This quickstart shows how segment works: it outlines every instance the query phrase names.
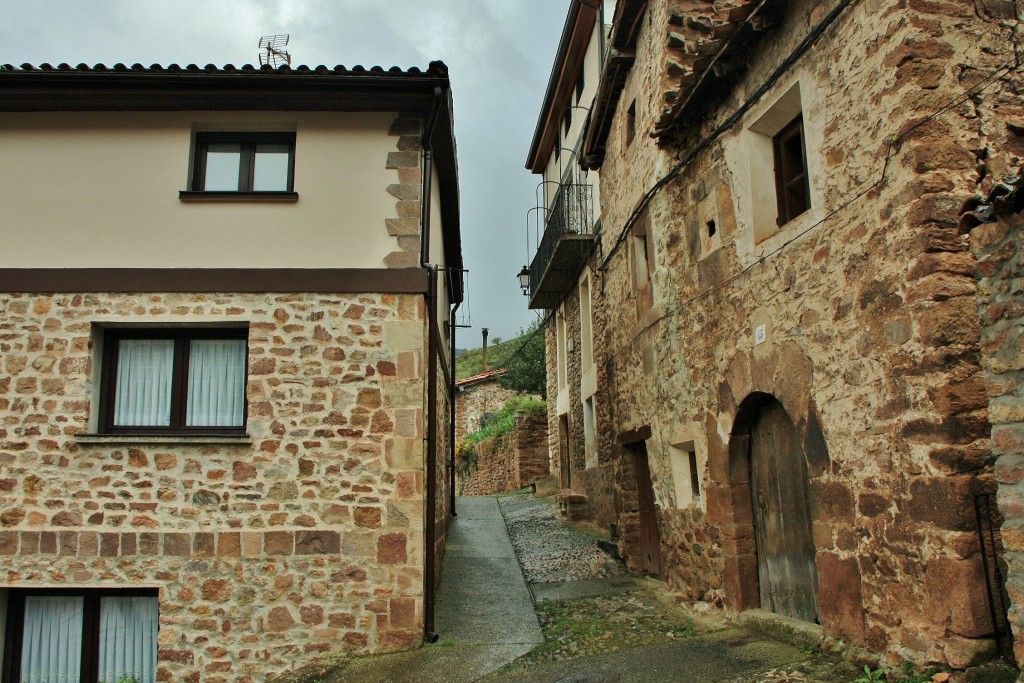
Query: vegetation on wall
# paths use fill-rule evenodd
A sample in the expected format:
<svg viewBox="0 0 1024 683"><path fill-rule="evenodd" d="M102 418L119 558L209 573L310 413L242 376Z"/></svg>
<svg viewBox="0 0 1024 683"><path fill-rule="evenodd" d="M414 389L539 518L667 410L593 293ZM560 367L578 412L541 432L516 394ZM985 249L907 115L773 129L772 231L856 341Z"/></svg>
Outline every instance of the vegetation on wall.
<svg viewBox="0 0 1024 683"><path fill-rule="evenodd" d="M479 468L479 458L483 455L492 454L497 447L498 438L510 434L516 428L516 414L535 415L542 415L546 413L546 402L518 396L509 399L492 417L482 424L480 429L467 435L457 442L456 447L457 467L460 479L463 481ZM482 453L480 443L490 440L490 448Z"/></svg>

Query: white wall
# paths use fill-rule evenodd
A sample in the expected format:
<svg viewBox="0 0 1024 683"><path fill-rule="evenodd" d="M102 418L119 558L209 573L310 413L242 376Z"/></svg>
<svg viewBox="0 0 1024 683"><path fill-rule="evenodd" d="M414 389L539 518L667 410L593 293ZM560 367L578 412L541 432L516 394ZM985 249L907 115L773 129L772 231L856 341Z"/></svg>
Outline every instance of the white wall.
<svg viewBox="0 0 1024 683"><path fill-rule="evenodd" d="M0 233L4 238L0 267L282 267L305 268L384 267L383 257L397 248L395 239L387 234L384 218L396 216L395 199L385 189L398 181L396 171L385 169L388 153L395 150L396 138L386 135L395 114L314 112L96 112L0 114L0 148L4 149L0 172ZM178 192L188 187L192 135L194 130L292 130L296 131L295 190L299 195L298 203L226 202L181 202Z"/></svg>

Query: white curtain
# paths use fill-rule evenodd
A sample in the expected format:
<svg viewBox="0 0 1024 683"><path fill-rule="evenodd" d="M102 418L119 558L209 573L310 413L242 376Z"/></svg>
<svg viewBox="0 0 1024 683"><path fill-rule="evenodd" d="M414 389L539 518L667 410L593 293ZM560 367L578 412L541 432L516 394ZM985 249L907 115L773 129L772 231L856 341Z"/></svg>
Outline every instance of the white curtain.
<svg viewBox="0 0 1024 683"><path fill-rule="evenodd" d="M100 604L99 672L98 680L105 683L115 683L124 675L141 683L155 683L157 654L158 602L157 597L102 597Z"/></svg>
<svg viewBox="0 0 1024 683"><path fill-rule="evenodd" d="M118 426L166 426L170 425L171 393L174 349L174 340L122 339L119 343L119 351L114 424Z"/></svg>
<svg viewBox="0 0 1024 683"><path fill-rule="evenodd" d="M84 599L80 596L28 596L25 600L24 633L21 660L21 683L78 683L80 676Z"/></svg>
<svg viewBox="0 0 1024 683"><path fill-rule="evenodd" d="M186 426L243 426L243 419L246 349L246 339L227 339L223 340L191 340L190 347L187 409Z"/></svg>

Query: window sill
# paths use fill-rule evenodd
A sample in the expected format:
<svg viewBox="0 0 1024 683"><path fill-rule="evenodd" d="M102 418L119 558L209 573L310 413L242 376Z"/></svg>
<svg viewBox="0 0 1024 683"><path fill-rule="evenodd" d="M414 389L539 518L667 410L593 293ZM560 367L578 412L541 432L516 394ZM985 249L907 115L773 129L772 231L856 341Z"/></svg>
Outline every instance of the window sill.
<svg viewBox="0 0 1024 683"><path fill-rule="evenodd" d="M179 199L183 202L272 202L295 203L299 198L298 192L279 191L244 192L237 191L179 191Z"/></svg>
<svg viewBox="0 0 1024 683"><path fill-rule="evenodd" d="M198 445L214 444L235 445L244 445L252 443L252 438L250 434L228 435L214 435L208 434L186 435L149 435L141 434L137 435L119 434L77 434L74 438L76 442L84 445L123 444L175 444Z"/></svg>

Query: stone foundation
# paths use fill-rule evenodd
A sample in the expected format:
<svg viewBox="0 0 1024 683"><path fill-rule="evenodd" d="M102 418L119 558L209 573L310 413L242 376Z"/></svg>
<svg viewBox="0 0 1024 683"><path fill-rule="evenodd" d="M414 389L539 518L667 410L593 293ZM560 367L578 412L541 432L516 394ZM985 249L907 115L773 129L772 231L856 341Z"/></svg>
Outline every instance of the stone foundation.
<svg viewBox="0 0 1024 683"><path fill-rule="evenodd" d="M549 475L547 444L546 415L541 415L517 416L517 428L510 434L478 443L475 447L478 454L477 467L467 478L458 480L459 495L489 495L517 490L529 485L533 480Z"/></svg>
<svg viewBox="0 0 1024 683"><path fill-rule="evenodd" d="M0 383L0 559L7 587L157 587L160 601L159 681L259 681L302 664L306 655L340 649L369 653L413 647L421 641L423 620L424 516L425 314L422 296L379 294L161 294L0 295L0 347L4 362ZM189 325L248 324L248 440L86 436L96 431L95 403L102 325Z"/></svg>

